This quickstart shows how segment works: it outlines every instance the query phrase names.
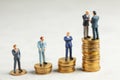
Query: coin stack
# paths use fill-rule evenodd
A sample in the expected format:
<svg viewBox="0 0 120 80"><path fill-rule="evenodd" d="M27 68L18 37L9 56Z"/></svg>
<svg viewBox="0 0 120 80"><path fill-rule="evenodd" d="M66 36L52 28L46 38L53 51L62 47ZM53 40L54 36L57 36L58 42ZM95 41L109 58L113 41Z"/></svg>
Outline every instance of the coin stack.
<svg viewBox="0 0 120 80"><path fill-rule="evenodd" d="M100 59L99 48L100 50L99 44L99 40L93 40L90 38L88 39L82 39L83 44L82 45L83 53L82 51L83 55L83 61L82 65L83 71L94 72L99 70L100 68Z"/></svg>
<svg viewBox="0 0 120 80"><path fill-rule="evenodd" d="M58 71L62 73L68 73L76 71L75 70L75 68L76 58L73 58L73 60L68 59L67 62L64 57L62 58L60 58L58 62Z"/></svg>
<svg viewBox="0 0 120 80"><path fill-rule="evenodd" d="M26 74L28 72L24 69L22 69L22 72L19 72L18 68L16 71L16 72L15 74L13 70L9 72L11 73L10 74L14 76L18 76Z"/></svg>
<svg viewBox="0 0 120 80"><path fill-rule="evenodd" d="M36 65L34 66L36 74L46 74L51 72L52 70L52 64L50 63L44 64L41 66L40 66L39 62L38 64L34 64Z"/></svg>

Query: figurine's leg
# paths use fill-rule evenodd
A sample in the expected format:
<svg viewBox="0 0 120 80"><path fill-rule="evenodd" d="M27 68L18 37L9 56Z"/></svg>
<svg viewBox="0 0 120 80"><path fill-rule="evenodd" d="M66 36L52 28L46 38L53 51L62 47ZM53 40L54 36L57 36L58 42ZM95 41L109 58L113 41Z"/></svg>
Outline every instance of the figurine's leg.
<svg viewBox="0 0 120 80"><path fill-rule="evenodd" d="M48 64L47 63L45 60L45 51L42 51L43 61L44 64Z"/></svg>
<svg viewBox="0 0 120 80"><path fill-rule="evenodd" d="M87 26L84 26L84 38L87 38Z"/></svg>
<svg viewBox="0 0 120 80"><path fill-rule="evenodd" d="M92 28L93 36L93 40L95 40L95 28Z"/></svg>
<svg viewBox="0 0 120 80"><path fill-rule="evenodd" d="M19 72L22 72L20 61L20 59L17 59L18 63L18 66Z"/></svg>
<svg viewBox="0 0 120 80"><path fill-rule="evenodd" d="M88 27L84 26L84 38L87 38L87 28Z"/></svg>
<svg viewBox="0 0 120 80"><path fill-rule="evenodd" d="M69 59L68 58L68 48L66 48L66 51L65 60Z"/></svg>
<svg viewBox="0 0 120 80"><path fill-rule="evenodd" d="M42 65L42 61L41 58L42 60L41 52L40 50L39 53L39 58L40 66Z"/></svg>
<svg viewBox="0 0 120 80"><path fill-rule="evenodd" d="M14 73L16 73L16 59L14 59Z"/></svg>
<svg viewBox="0 0 120 80"><path fill-rule="evenodd" d="M87 25L86 28L86 34L88 38L88 29L89 29Z"/></svg>
<svg viewBox="0 0 120 80"><path fill-rule="evenodd" d="M97 37L95 38L99 39L99 35L98 28L96 28L96 35Z"/></svg>
<svg viewBox="0 0 120 80"><path fill-rule="evenodd" d="M72 47L69 48L70 52L70 59L72 60L73 59L72 56Z"/></svg>

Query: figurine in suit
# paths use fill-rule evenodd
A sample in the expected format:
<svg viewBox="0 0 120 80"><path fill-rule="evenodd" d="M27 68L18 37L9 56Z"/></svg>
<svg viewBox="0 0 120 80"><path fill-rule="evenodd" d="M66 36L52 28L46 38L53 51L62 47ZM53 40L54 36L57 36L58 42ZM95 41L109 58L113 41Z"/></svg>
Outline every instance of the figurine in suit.
<svg viewBox="0 0 120 80"><path fill-rule="evenodd" d="M39 55L40 66L42 66L42 64L47 64L47 62L45 62L45 54L46 46L46 42L44 41L44 37L42 35L40 38L40 42L39 40L37 44Z"/></svg>
<svg viewBox="0 0 120 80"><path fill-rule="evenodd" d="M93 40L99 39L98 29L98 25L99 15L98 17L96 11L93 11L93 16L91 20L92 28L93 36Z"/></svg>
<svg viewBox="0 0 120 80"><path fill-rule="evenodd" d="M22 72L20 60L20 56L21 54L19 48L16 48L16 44L14 44L13 46L12 53L13 57L14 55L14 73L16 73L16 63L18 63L19 74L20 73Z"/></svg>
<svg viewBox="0 0 120 80"><path fill-rule="evenodd" d="M89 33L89 22L90 18L89 11L86 11L84 15L82 16L83 20L84 32L84 39L89 38L91 37L88 35Z"/></svg>
<svg viewBox="0 0 120 80"><path fill-rule="evenodd" d="M70 59L73 60L72 53L72 40L73 40L71 35L70 37L70 32L67 32L65 37L64 38L66 50L65 60L67 61L68 57L68 50L70 54Z"/></svg>

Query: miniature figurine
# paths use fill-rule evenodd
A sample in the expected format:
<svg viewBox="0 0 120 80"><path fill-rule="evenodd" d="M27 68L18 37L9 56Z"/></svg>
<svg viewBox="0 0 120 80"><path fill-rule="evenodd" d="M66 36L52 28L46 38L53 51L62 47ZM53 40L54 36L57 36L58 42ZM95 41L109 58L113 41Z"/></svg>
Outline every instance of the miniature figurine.
<svg viewBox="0 0 120 80"><path fill-rule="evenodd" d="M70 53L70 60L73 60L72 53L72 40L73 40L71 35L70 37L70 32L67 32L65 37L64 38L66 50L65 61L67 61L68 57L68 49Z"/></svg>
<svg viewBox="0 0 120 80"><path fill-rule="evenodd" d="M21 67L20 58L21 54L19 48L16 48L16 44L13 45L12 53L14 57L14 73L16 73L16 64L18 61L18 68L20 74L22 71Z"/></svg>
<svg viewBox="0 0 120 80"><path fill-rule="evenodd" d="M82 16L83 20L84 32L84 39L89 38L91 37L87 34L89 34L89 29L88 25L89 27L89 22L90 18L89 11L86 11L84 15Z"/></svg>
<svg viewBox="0 0 120 80"><path fill-rule="evenodd" d="M96 11L93 11L93 16L91 20L92 28L93 36L93 40L99 39L98 29L98 25L99 15L98 17Z"/></svg>
<svg viewBox="0 0 120 80"><path fill-rule="evenodd" d="M45 62L45 55L46 43L44 40L44 37L42 35L40 38L40 41L38 41L37 45L39 53L39 56L40 66L42 66L42 64L47 64L47 62Z"/></svg>

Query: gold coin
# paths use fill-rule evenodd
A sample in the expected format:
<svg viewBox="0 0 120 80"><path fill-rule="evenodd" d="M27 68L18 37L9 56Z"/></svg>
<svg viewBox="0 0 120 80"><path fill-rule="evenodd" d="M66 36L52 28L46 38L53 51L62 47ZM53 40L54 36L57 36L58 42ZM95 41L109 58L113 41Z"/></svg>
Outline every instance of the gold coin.
<svg viewBox="0 0 120 80"><path fill-rule="evenodd" d="M83 63L100 63L100 60L83 60Z"/></svg>
<svg viewBox="0 0 120 80"><path fill-rule="evenodd" d="M100 66L99 63L93 64L85 64L85 63L81 66L86 67L99 67Z"/></svg>
<svg viewBox="0 0 120 80"><path fill-rule="evenodd" d="M95 72L100 70L100 67L95 67L97 68L83 68L83 71L91 72Z"/></svg>
<svg viewBox="0 0 120 80"><path fill-rule="evenodd" d="M83 56L83 60L100 60L100 56Z"/></svg>
<svg viewBox="0 0 120 80"><path fill-rule="evenodd" d="M58 71L62 73L68 73L76 71L75 70L75 68L69 69L59 68Z"/></svg>
<svg viewBox="0 0 120 80"><path fill-rule="evenodd" d="M100 53L98 52L93 53L95 52L91 53L93 52L89 53L83 53L83 56L100 56Z"/></svg>
<svg viewBox="0 0 120 80"><path fill-rule="evenodd" d="M76 58L73 58L73 60L68 59L66 62L64 56L62 59L61 57L58 61L58 65L63 66L73 66L74 65L75 67Z"/></svg>
<svg viewBox="0 0 120 80"><path fill-rule="evenodd" d="M73 60L68 59L66 62L64 57L61 58L60 58L58 62L61 63L65 63L66 64L71 63L75 63L76 59L77 58L73 57Z"/></svg>

